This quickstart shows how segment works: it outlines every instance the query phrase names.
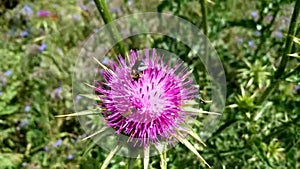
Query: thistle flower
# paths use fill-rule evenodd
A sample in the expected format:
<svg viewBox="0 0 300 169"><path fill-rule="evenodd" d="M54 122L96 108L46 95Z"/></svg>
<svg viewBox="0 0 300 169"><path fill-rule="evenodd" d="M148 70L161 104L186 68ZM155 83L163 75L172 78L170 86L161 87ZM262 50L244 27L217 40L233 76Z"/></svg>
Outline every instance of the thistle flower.
<svg viewBox="0 0 300 169"><path fill-rule="evenodd" d="M118 57L118 63L111 62L112 71L107 69L104 73L106 83L99 84L96 89L102 102L99 106L107 111L102 114L107 122L107 125L115 129L117 134L124 134L129 136L131 141L137 137L134 146L139 142L141 146L147 146L150 142L155 143L162 139L171 141L175 140L170 140L177 129L181 128L181 124L184 123L187 115L181 107L186 101L196 97L198 89L192 85L192 79L188 78L188 73L186 69L177 74L174 73L180 68L181 64L174 68L169 67L172 65L164 65L161 57L156 54L155 49L151 58L149 55L149 51L145 53L145 57L141 60L138 52L130 51L130 63L127 65L122 57ZM136 66L137 62L143 62L147 68L137 73L138 78L132 78L132 69Z"/></svg>
<svg viewBox="0 0 300 169"><path fill-rule="evenodd" d="M41 10L37 12L37 16L40 17L49 17L51 13L47 10Z"/></svg>
<svg viewBox="0 0 300 169"><path fill-rule="evenodd" d="M95 86L86 84L94 89L95 95L82 94L82 96L92 99L97 100L97 105L100 109L106 126L82 139L86 140L99 134L100 135L106 131L112 129L117 136L118 142L109 154L103 163L101 168L106 168L114 155L122 148L129 148L129 151L138 151L144 160L144 168L147 168L149 163L150 147L154 146L159 154L165 153L166 149L166 143L173 145L177 142L181 142L190 150L205 164L209 166L196 149L185 137L189 135L205 146L201 139L191 128L190 124L194 122L194 116L201 114L210 114L219 115L221 113L209 112L198 109L199 103L197 100L199 97L197 85L193 84L193 80L190 76L192 71L187 69L182 62L169 58L166 64L165 59L157 53L155 49L151 51L147 49L144 53L131 50L129 55L125 59L120 56L117 57L117 61L109 60L105 65L95 58L94 59L103 69L99 71L101 76ZM60 115L55 117L64 117L94 115L99 115L99 111L87 111L89 110L65 115ZM166 155L161 155L161 168L166 168ZM122 142L125 135L129 140ZM109 64L109 68L105 66Z"/></svg>

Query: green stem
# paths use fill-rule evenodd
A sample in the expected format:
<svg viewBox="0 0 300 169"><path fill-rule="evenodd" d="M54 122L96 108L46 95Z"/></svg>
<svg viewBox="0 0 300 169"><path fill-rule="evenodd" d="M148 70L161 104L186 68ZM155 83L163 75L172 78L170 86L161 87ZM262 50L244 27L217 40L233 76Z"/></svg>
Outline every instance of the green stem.
<svg viewBox="0 0 300 169"><path fill-rule="evenodd" d="M287 38L285 44L285 48L283 52L283 54L279 67L275 73L275 79L279 79L284 72L284 70L287 64L289 57L287 54L290 54L292 49L293 39L293 38L295 35L297 30L299 13L300 11L300 0L297 0L295 4L294 11L291 20L290 24Z"/></svg>
<svg viewBox="0 0 300 169"><path fill-rule="evenodd" d="M258 100L257 104L260 105L266 100L267 100L270 95L278 85L282 76L283 76L284 72L285 69L288 62L289 57L288 54L290 54L292 49L293 43L293 38L295 35L297 30L299 13L300 13L300 0L297 0L295 4L295 5L289 28L288 35L286 39L285 46L281 59L281 61L279 67L275 73L275 74L272 80L271 81L271 85L269 85Z"/></svg>
<svg viewBox="0 0 300 169"><path fill-rule="evenodd" d="M203 25L203 31L204 35L206 35L207 37L208 29L207 14L207 9L206 0L200 0L201 7L201 11L203 19L202 21Z"/></svg>
<svg viewBox="0 0 300 169"><path fill-rule="evenodd" d="M105 0L94 0L95 3L97 8L100 13L103 20L105 24L108 24L112 22L112 18L106 5ZM122 38L115 24L111 24L110 34L114 39L114 40L118 42L119 51L123 56L124 58L127 53L127 50L122 40Z"/></svg>

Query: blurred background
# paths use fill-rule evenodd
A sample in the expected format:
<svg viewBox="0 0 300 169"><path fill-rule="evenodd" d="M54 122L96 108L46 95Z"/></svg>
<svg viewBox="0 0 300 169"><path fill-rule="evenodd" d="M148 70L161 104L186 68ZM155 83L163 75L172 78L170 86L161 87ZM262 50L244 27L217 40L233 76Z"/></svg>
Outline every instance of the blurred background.
<svg viewBox="0 0 300 169"><path fill-rule="evenodd" d="M74 112L72 90L72 74L78 54L85 41L94 33L98 32L104 23L92 0L70 0L66 1L58 0L45 1L37 0L0 0L0 162L0 169L11 168L98 168L108 154L90 141L82 142L82 138L87 137L76 118L55 118L55 116ZM206 141L207 147L203 148L195 142L194 145L207 162L216 168L299 168L300 154L300 116L300 93L299 54L300 40L295 38L288 66L285 71L292 73L287 73L266 102L262 104L256 104L266 87L270 85L274 70L278 65L282 54L295 2L291 0L263 0L259 1L225 0L215 0L207 2L207 17L208 29L207 36L218 53L226 72L227 86L227 94L226 107L219 125L210 138ZM191 0L157 1L112 0L107 2L110 13L114 19L137 12L160 12L169 13L187 20L203 30L203 19L201 1ZM209 100L210 92L208 76L206 78L204 66L189 55L189 48L167 37L159 36L140 35L131 37L125 40L127 49L139 49L147 47L163 49L175 53L194 70L193 74L200 86L202 96L205 100ZM169 151L167 156L168 168L200 168L200 161L184 146L178 145ZM110 163L109 168L126 168L128 159L116 155ZM150 161L150 168L159 168L159 157L152 157ZM135 168L142 168L141 161L137 160L134 165ZM298 28L296 37L300 38L300 29ZM76 96L74 102L83 98ZM204 105L203 109L208 109L210 105ZM200 131L200 127L195 126L195 130ZM292 70L298 66L297 72Z"/></svg>

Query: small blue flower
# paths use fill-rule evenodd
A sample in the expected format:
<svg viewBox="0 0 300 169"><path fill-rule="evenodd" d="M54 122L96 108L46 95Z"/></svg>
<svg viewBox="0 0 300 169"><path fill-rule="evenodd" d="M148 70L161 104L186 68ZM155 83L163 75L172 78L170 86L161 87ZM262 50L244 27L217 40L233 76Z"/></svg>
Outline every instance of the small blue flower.
<svg viewBox="0 0 300 169"><path fill-rule="evenodd" d="M7 70L4 74L6 77L7 75L7 77L12 75L12 71L11 70Z"/></svg>
<svg viewBox="0 0 300 169"><path fill-rule="evenodd" d="M257 11L253 11L252 10L251 15L253 18L257 18L258 16L258 15Z"/></svg>
<svg viewBox="0 0 300 169"><path fill-rule="evenodd" d="M110 8L110 12L113 13L120 13L121 11L121 9L119 8Z"/></svg>
<svg viewBox="0 0 300 169"><path fill-rule="evenodd" d="M19 125L22 129L23 128L25 127L29 124L29 120L27 119L23 120L22 120Z"/></svg>
<svg viewBox="0 0 300 169"><path fill-rule="evenodd" d="M0 90L0 96L4 95L3 94L2 90L1 92Z"/></svg>
<svg viewBox="0 0 300 169"><path fill-rule="evenodd" d="M85 11L89 10L88 9L88 7L86 5L80 4L81 9Z"/></svg>
<svg viewBox="0 0 300 169"><path fill-rule="evenodd" d="M23 31L21 31L20 35L21 37L25 37L29 35L29 31L25 30Z"/></svg>
<svg viewBox="0 0 300 169"><path fill-rule="evenodd" d="M68 160L72 160L74 157L72 154L68 154L67 158Z"/></svg>
<svg viewBox="0 0 300 169"><path fill-rule="evenodd" d="M58 148L57 147L62 145L62 140L60 139L58 139L53 145L54 148Z"/></svg>
<svg viewBox="0 0 300 169"><path fill-rule="evenodd" d="M77 22L78 20L79 22L79 18L80 18L78 14L73 14L72 16L73 20Z"/></svg>
<svg viewBox="0 0 300 169"><path fill-rule="evenodd" d="M25 4L23 8L26 13L26 14L31 15L33 12L32 8L28 5L26 3L26 6Z"/></svg>
<svg viewBox="0 0 300 169"><path fill-rule="evenodd" d="M256 35L260 36L261 34L261 32L257 30L255 32Z"/></svg>
<svg viewBox="0 0 300 169"><path fill-rule="evenodd" d="M283 34L281 32L277 31L275 33L275 37L279 38L279 39L283 38Z"/></svg>
<svg viewBox="0 0 300 169"><path fill-rule="evenodd" d="M49 147L47 146L45 146L44 149L45 152L49 152Z"/></svg>
<svg viewBox="0 0 300 169"><path fill-rule="evenodd" d="M294 85L294 89L299 95L300 93L300 85L296 85L295 87Z"/></svg>
<svg viewBox="0 0 300 169"><path fill-rule="evenodd" d="M31 107L27 105L28 106L25 106L24 110L25 112L29 112Z"/></svg>
<svg viewBox="0 0 300 169"><path fill-rule="evenodd" d="M82 99L82 96L78 95L76 97L76 101L78 101Z"/></svg>
<svg viewBox="0 0 300 169"><path fill-rule="evenodd" d="M248 41L248 46L253 47L254 46L254 42L251 40L252 41Z"/></svg>
<svg viewBox="0 0 300 169"><path fill-rule="evenodd" d="M130 6L133 4L133 0L128 0L127 4Z"/></svg>
<svg viewBox="0 0 300 169"><path fill-rule="evenodd" d="M42 43L38 48L40 52L44 52L42 51L46 50L47 46L45 43Z"/></svg>
<svg viewBox="0 0 300 169"><path fill-rule="evenodd" d="M102 60L102 63L106 65L109 65L110 61L111 61L108 57L104 57Z"/></svg>
<svg viewBox="0 0 300 169"><path fill-rule="evenodd" d="M98 29L94 29L94 33L97 33L101 30Z"/></svg>

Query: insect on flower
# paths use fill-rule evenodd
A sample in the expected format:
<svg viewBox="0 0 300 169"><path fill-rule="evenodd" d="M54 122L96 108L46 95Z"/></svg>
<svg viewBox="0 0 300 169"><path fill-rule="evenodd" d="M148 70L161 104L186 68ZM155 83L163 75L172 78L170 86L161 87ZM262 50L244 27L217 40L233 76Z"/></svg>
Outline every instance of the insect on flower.
<svg viewBox="0 0 300 169"><path fill-rule="evenodd" d="M142 71L143 71L147 69L147 66L144 61L143 61L139 59L137 59L131 69L131 76L135 81L139 81L138 80L142 75Z"/></svg>

